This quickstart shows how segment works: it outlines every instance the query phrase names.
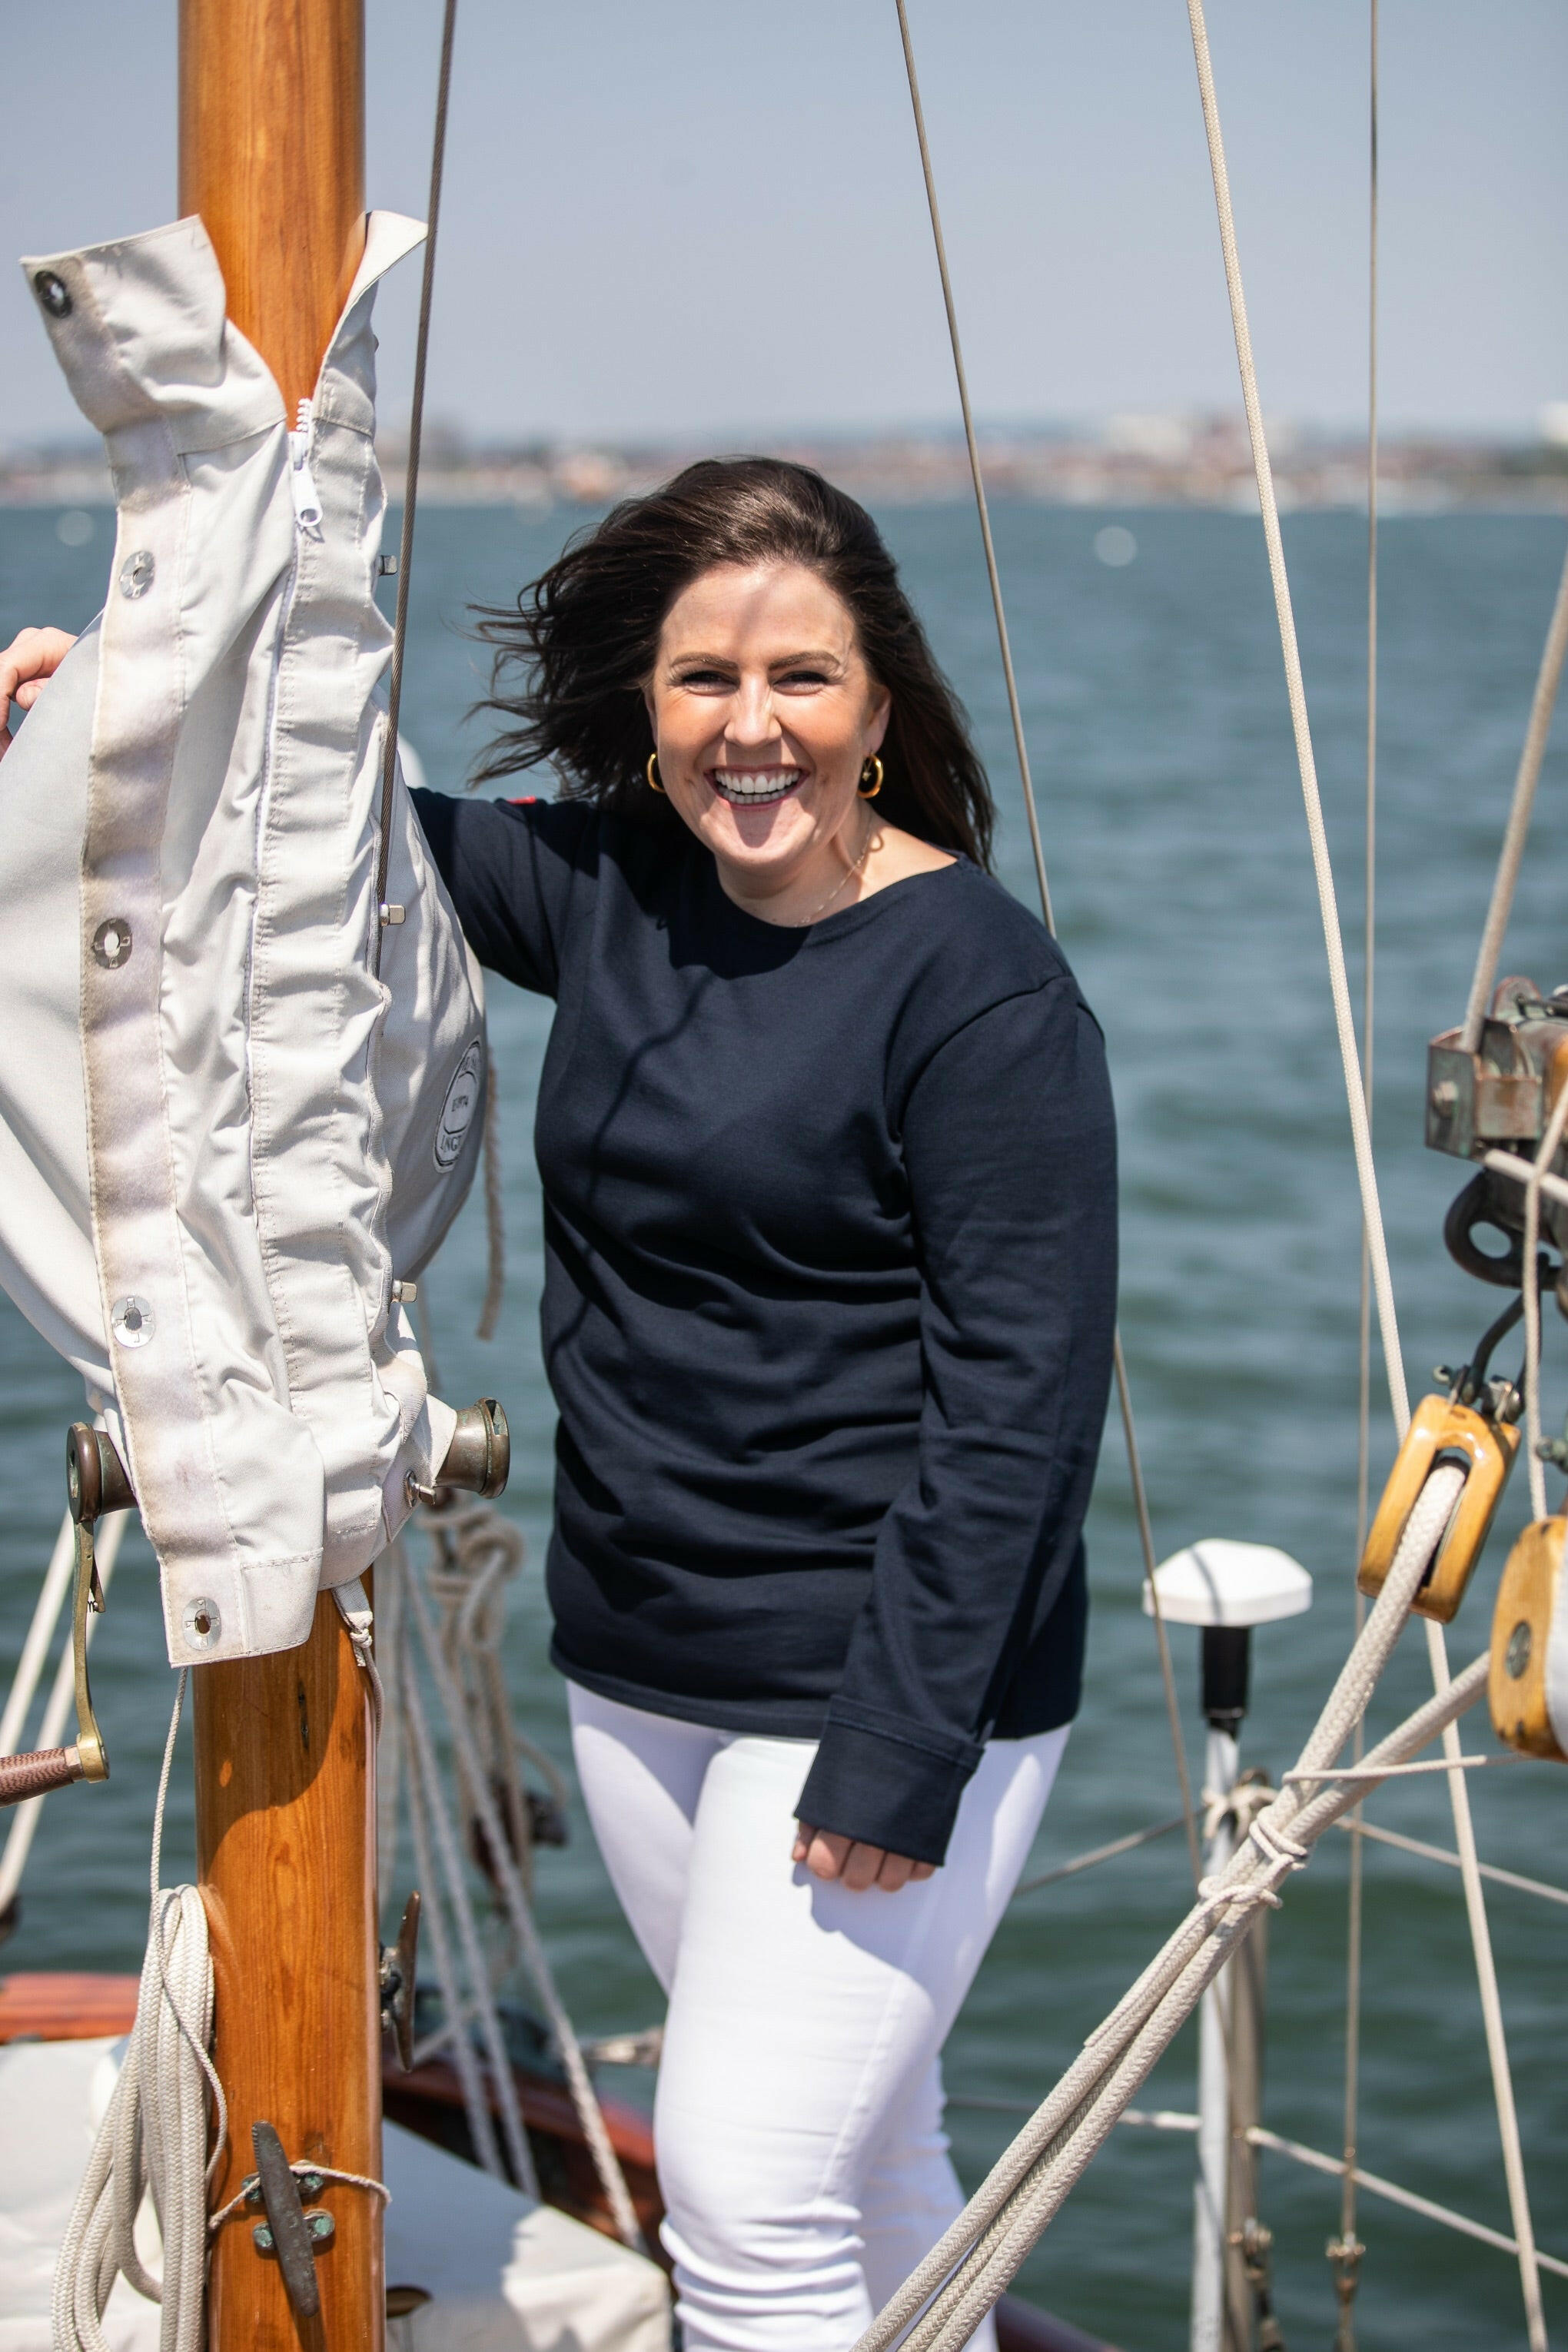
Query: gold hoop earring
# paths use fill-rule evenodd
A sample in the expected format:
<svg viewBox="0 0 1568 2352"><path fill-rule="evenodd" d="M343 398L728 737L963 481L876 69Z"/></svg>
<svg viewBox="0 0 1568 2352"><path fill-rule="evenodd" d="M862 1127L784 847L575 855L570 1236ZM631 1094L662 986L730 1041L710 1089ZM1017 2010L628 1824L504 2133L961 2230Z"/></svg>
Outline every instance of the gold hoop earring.
<svg viewBox="0 0 1568 2352"><path fill-rule="evenodd" d="M882 788L884 778L883 764L879 757L871 755L863 763L858 789L858 796L869 800L876 798ZM868 787L867 779L868 775L875 777Z"/></svg>
<svg viewBox="0 0 1568 2352"><path fill-rule="evenodd" d="M647 783L651 790L663 795L665 789L657 775L658 756L657 751L650 754L647 762L645 772Z"/></svg>

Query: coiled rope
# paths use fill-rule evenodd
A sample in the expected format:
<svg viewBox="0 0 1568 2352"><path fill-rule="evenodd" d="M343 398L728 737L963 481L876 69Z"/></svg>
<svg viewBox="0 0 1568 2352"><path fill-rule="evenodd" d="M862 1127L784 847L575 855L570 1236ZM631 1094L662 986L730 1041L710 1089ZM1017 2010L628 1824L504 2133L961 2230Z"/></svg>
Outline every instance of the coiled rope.
<svg viewBox="0 0 1568 2352"><path fill-rule="evenodd" d="M98 2132L60 2247L53 2294L53 2352L110 2352L100 2322L117 2276L123 2275L137 2293L162 2305L160 2352L202 2352L207 2238L206 2189L227 2138L226 2107L206 2052L212 2025L213 1985L205 1908L195 1886L160 1889L162 1828L186 1675L182 1669L163 1759L152 1847L150 1931L132 2035L112 2097ZM136 2217L150 2186L162 2233L164 2262L160 2278L148 2273L133 2243ZM207 2153L209 2090L219 2126L210 2161Z"/></svg>

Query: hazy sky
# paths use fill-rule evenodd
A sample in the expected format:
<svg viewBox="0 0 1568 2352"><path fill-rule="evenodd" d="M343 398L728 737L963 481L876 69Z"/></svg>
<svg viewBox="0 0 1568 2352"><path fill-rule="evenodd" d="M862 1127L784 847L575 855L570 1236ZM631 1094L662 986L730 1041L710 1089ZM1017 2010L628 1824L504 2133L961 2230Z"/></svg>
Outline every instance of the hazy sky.
<svg viewBox="0 0 1568 2352"><path fill-rule="evenodd" d="M461 0L430 394L432 413L493 437L712 435L950 419L952 387L891 0L575 0L568 6ZM995 420L1234 405L1235 371L1184 0L910 0L976 407ZM1384 383L1390 421L1528 430L1544 403L1568 397L1568 8L1553 0L1383 0ZM1349 423L1365 400L1366 0L1210 0L1210 27L1266 405L1279 415ZM0 158L0 251L37 253L158 225L174 210L175 0L57 0L5 13L6 121ZM440 10L438 0L368 0L370 200L422 214ZM80 430L18 276L0 276L0 442L13 445ZM384 413L406 404L416 265L406 264L382 299Z"/></svg>

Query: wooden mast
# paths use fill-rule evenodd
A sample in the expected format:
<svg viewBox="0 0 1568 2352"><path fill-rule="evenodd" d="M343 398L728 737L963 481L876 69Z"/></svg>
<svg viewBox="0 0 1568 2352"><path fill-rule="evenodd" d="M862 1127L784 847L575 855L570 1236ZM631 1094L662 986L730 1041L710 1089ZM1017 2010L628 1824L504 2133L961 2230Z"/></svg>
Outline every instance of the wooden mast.
<svg viewBox="0 0 1568 2352"><path fill-rule="evenodd" d="M380 2027L376 1930L374 1754L367 1693L334 1603L323 1595L308 1644L289 1654L194 1669L198 1874L209 1917L215 1972L214 2062L228 2102L230 2137L211 2204L226 2204L253 2168L251 2125L270 2121L288 2156L379 2179L381 2167ZM310 394L363 247L363 0L180 0L180 212L201 214L225 276L229 316L269 363L292 418ZM330 2185L306 2201L331 2214L334 2232L315 2263L321 2311L302 2321L289 2308L278 2263L257 2250L248 2212L218 2231L209 2276L208 2352L297 2352L300 2346L382 2349L385 2333L380 2201L363 2189Z"/></svg>

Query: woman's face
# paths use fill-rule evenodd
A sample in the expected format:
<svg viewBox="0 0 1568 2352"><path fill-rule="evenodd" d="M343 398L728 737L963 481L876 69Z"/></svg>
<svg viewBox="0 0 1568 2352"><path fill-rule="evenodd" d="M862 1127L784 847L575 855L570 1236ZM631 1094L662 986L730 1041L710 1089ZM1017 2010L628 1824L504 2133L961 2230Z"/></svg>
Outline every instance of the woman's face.
<svg viewBox="0 0 1568 2352"><path fill-rule="evenodd" d="M717 857L733 897L765 899L821 868L828 880L840 864L828 845L853 815L863 763L881 746L890 699L866 667L850 611L833 589L805 565L777 561L752 568L720 565L699 575L676 599L664 621L653 670L644 688L658 751L659 779L674 808Z"/></svg>

